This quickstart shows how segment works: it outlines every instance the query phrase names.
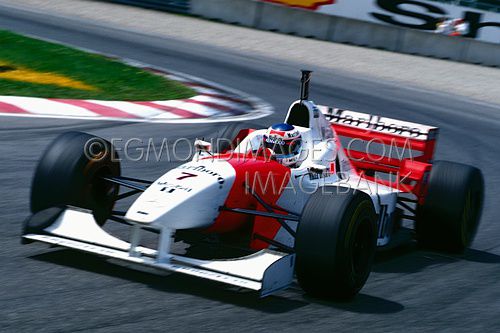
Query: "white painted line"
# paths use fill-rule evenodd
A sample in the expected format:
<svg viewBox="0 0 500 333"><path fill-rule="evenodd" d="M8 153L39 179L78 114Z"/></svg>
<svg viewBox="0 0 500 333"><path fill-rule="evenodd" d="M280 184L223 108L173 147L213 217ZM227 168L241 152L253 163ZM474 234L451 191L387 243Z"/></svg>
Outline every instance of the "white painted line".
<svg viewBox="0 0 500 333"><path fill-rule="evenodd" d="M202 87L188 87L194 90L199 94L208 94L225 95L219 90L211 89Z"/></svg>
<svg viewBox="0 0 500 333"><path fill-rule="evenodd" d="M192 124L215 123L232 122L239 121L254 120L268 116L270 113L265 110L265 112L260 112L248 113L243 115L233 116L222 116L202 118L176 118L178 119L170 118L165 119L161 118L156 119L156 118L143 119L139 118L123 118L101 117L67 116L36 114L24 114L0 113L1 117L35 118L59 119L74 120L83 120L106 121L117 122L140 123L172 124Z"/></svg>
<svg viewBox="0 0 500 333"><path fill-rule="evenodd" d="M202 95L198 95L191 98L190 99L204 102L208 102L218 104L227 107L234 108L240 110L251 110L248 104L243 101L240 103L233 101L231 101L224 99L213 97Z"/></svg>

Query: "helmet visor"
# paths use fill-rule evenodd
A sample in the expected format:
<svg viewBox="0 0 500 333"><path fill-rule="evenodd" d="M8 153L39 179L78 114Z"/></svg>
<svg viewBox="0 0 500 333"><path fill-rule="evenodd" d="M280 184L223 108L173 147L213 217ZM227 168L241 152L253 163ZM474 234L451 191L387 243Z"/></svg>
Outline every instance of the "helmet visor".
<svg viewBox="0 0 500 333"><path fill-rule="evenodd" d="M282 155L286 156L291 155L291 156L296 155L299 153L302 143L301 138L297 138L292 140L274 140L266 136L264 138L264 144L265 148L269 148L277 155Z"/></svg>

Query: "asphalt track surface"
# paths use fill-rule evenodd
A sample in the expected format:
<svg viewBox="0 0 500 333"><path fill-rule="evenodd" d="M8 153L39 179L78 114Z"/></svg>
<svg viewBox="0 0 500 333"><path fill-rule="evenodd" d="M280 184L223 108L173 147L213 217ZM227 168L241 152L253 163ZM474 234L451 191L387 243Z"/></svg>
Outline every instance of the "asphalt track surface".
<svg viewBox="0 0 500 333"><path fill-rule="evenodd" d="M316 102L441 126L437 158L468 163L482 168L486 179L486 202L482 222L472 249L459 256L419 250L411 243L379 255L374 270L361 294L349 303L329 302L308 297L297 286L262 300L247 292L230 290L217 284L179 275L160 277L123 268L67 250L49 249L42 245L21 246L19 242L20 225L29 212L29 187L35 165L43 150L56 135L68 130L82 130L110 138L168 139L221 136L228 124L192 125L161 125L74 121L56 119L0 118L0 186L2 194L0 209L2 220L0 227L0 331L22 332L93 331L111 332L144 331L344 331L348 330L391 331L449 330L454 331L498 331L500 326L500 227L497 216L500 181L498 166L500 158L500 107L481 103L461 97L401 87L389 82L376 82L313 68L318 71L313 79L311 96ZM277 110L273 116L239 125L264 127L281 120L290 101L298 96L298 71L300 64L274 61L176 41L156 38L70 20L58 19L0 7L0 27L134 59L208 79L255 95L271 103ZM124 161L122 165L127 175L154 179L178 161L147 162L143 159L137 162Z"/></svg>

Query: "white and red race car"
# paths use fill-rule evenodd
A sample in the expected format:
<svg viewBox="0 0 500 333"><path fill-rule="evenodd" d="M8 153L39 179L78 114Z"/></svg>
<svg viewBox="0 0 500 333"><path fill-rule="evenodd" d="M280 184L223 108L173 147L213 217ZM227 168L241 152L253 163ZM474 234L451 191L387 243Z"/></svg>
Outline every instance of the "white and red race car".
<svg viewBox="0 0 500 333"><path fill-rule="evenodd" d="M153 182L121 176L117 153L108 141L86 133L70 132L57 137L41 158L33 179L31 198L32 215L25 221L22 238L24 244L36 241L96 254L123 263L159 271L183 273L257 291L263 297L290 286L295 276L305 292L322 297L350 298L358 293L368 279L376 249L388 247L397 234L411 225L418 242L434 248L458 252L470 244L479 223L482 208L484 180L480 169L462 164L433 160L438 131L435 127L316 105L308 99L310 72L303 70L301 99L291 104L284 122L300 130L302 141L301 163L291 168L276 162L270 152L260 146L265 130L244 129L224 148L212 149L209 143L200 140L195 143L197 152L192 161L170 170ZM191 244L216 234L221 247L237 244L251 252L247 255L234 258L201 258L172 253L172 243L181 240ZM129 225L131 230L128 241L119 239L101 228L107 220ZM141 194L126 212L113 211L115 202L135 194ZM158 246L154 249L141 246L141 236L147 232L158 233ZM119 194L119 187L130 188L129 192ZM95 150L91 157L86 150L90 147Z"/></svg>

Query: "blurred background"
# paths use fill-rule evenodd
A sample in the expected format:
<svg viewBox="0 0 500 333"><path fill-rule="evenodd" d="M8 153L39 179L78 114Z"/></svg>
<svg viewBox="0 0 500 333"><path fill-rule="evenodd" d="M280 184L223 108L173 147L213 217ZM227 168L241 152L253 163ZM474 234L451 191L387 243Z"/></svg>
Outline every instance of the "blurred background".
<svg viewBox="0 0 500 333"><path fill-rule="evenodd" d="M242 331L342 331L367 329L376 331L499 330L500 288L500 227L498 223L500 98L500 6L497 0L156 0L133 1L45 0L0 0L0 113L0 186L2 190L0 238L3 244L0 254L0 332L118 331L218 331L225 329ZM31 179L38 160L48 143L61 133L70 130L86 131L107 138L141 138L131 149L144 148L151 137L154 141L218 137L236 127L263 128L282 120L291 102L299 97L300 68L314 70L310 96L316 103L441 127L436 158L471 164L482 169L486 180L486 201L482 220L473 247L460 256L420 250L411 242L378 255L374 270L361 294L349 303L329 302L308 297L297 286L262 300L242 291L227 290L210 282L174 275L158 277L125 269L69 251L19 245L21 222L28 216ZM127 175L153 179L180 162L138 159L121 162ZM93 63L95 53L169 74L168 83L152 83L149 74L107 63ZM159 107L168 117L163 123L146 122ZM231 100L213 102L196 96L223 93ZM246 105L239 118L225 111L236 108L233 103ZM210 88L184 84L188 78L202 80ZM123 121L124 113L146 121ZM156 103L130 106L129 100ZM75 105L73 99L83 98L91 103ZM92 52L89 57L67 47ZM198 122L182 120L193 116Z"/></svg>

